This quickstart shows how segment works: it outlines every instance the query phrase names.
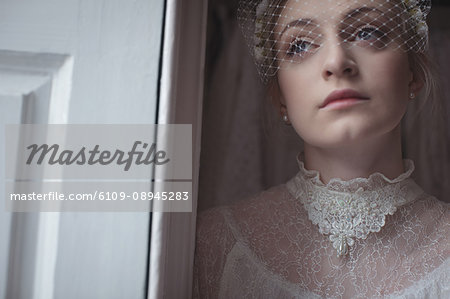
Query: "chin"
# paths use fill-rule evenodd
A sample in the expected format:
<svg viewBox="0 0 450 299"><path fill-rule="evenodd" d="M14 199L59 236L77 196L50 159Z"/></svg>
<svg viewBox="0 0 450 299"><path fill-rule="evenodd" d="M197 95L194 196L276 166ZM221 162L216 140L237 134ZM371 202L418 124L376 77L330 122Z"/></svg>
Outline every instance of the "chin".
<svg viewBox="0 0 450 299"><path fill-rule="evenodd" d="M317 136L310 138L303 138L304 142L312 146L325 149L333 149L342 148L354 145L360 144L368 140L371 136L375 137L376 134L371 134L364 132L344 131L346 132L335 132L327 134L317 134Z"/></svg>

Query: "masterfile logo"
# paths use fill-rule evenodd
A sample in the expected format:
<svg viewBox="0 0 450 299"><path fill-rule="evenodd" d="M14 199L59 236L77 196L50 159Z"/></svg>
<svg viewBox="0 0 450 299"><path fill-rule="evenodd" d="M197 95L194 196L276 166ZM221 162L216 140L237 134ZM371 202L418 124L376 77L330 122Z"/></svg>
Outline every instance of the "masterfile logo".
<svg viewBox="0 0 450 299"><path fill-rule="evenodd" d="M66 179L192 179L192 125L7 125L6 136L6 154L7 178L23 180L50 179L60 178L63 172Z"/></svg>
<svg viewBox="0 0 450 299"><path fill-rule="evenodd" d="M96 144L93 149L90 150L83 147L77 151L71 150L64 150L60 151L60 146L56 144L51 145L45 144L39 145L35 144L25 147L31 151L25 164L31 165L35 159L36 164L41 165L45 161L50 165L58 164L61 165L71 165L76 163L78 165L95 165L93 164L108 165L114 163L118 165L124 165L124 171L128 171L133 163L137 165L148 165L152 164L159 165L163 165L169 162L166 152L162 150L156 151L156 143L149 144L141 141L135 141L130 151L124 151L117 149L113 152L107 150L101 151L100 145ZM34 159L37 156L39 157Z"/></svg>

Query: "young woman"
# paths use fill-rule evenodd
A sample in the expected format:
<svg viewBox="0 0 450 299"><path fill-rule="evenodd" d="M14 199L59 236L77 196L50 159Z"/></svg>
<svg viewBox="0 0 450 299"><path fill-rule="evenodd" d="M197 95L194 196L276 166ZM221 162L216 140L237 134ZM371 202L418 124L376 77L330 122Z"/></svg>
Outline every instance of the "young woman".
<svg viewBox="0 0 450 299"><path fill-rule="evenodd" d="M408 105L422 91L427 97L431 92L432 81L425 54L428 35L425 19L430 7L428 1L408 0L315 0L261 1L243 0L240 7L240 20L244 27L261 76L267 84L284 121L292 126L304 142L304 150L298 157L299 173L287 183L268 190L251 199L226 207L213 209L199 216L196 251L194 297L213 298L450 298L450 246L448 240L450 231L449 206L426 194L410 177L414 169L413 161L402 158L400 122Z"/></svg>

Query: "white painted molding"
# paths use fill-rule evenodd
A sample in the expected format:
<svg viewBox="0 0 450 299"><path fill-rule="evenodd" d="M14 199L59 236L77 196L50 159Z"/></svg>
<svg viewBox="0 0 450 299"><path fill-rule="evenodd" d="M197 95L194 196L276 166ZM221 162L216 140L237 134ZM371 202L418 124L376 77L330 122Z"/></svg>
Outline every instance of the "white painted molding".
<svg viewBox="0 0 450 299"><path fill-rule="evenodd" d="M151 244L149 266L149 279L148 298L190 298L192 291L193 260L195 245L195 233L200 150L202 105L203 101L203 83L206 40L207 0L167 0L166 5L166 14L164 36L161 82L158 117L158 123L192 124L193 134L193 166L192 183L193 209L191 213L152 213Z"/></svg>
<svg viewBox="0 0 450 299"><path fill-rule="evenodd" d="M34 111L24 111L23 115L28 116L28 118L22 119L22 123L67 123L70 99L73 64L73 57L67 55L47 53L36 53L4 50L0 50L0 94L6 96L20 96L33 98L33 106ZM50 86L50 96L39 97L40 93L46 86Z"/></svg>
<svg viewBox="0 0 450 299"><path fill-rule="evenodd" d="M70 99L73 64L73 58L67 55L44 53L32 53L0 50L0 94L4 96L14 96L22 99L22 114L13 123L38 123L42 124L51 123L67 123ZM19 213L13 213L11 220L8 275L6 298L18 298L49 299L53 298L56 263L58 251L58 238L60 217L59 213L41 213L37 214Z"/></svg>

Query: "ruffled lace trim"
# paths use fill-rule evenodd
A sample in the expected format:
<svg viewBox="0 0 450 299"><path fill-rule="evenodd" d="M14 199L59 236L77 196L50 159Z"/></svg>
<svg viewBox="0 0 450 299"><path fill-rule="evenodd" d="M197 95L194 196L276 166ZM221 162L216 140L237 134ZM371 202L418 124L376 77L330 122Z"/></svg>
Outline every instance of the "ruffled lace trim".
<svg viewBox="0 0 450 299"><path fill-rule="evenodd" d="M320 233L328 236L339 257L345 255L349 252L349 248L355 244L355 238L366 239L369 233L379 232L384 225L386 216L394 214L398 207L412 202L423 193L422 189L415 184L409 177L414 169L412 160L405 160L404 164L406 171L395 179L390 179L380 173L373 174L367 178L359 178L346 181L339 179L334 179L325 185L320 179L318 171L311 171L304 168L303 162L299 161L300 170L299 174L287 183L287 187L293 196L301 201L308 213L309 218L313 224L318 225ZM346 191L350 189L354 191Z"/></svg>
<svg viewBox="0 0 450 299"><path fill-rule="evenodd" d="M304 163L300 158L297 158L297 162L299 166L299 174L296 176L301 176L310 181L315 185L325 187L329 190L339 191L344 192L354 192L360 188L367 189L372 188L381 184L392 184L400 182L405 180L411 176L414 171L415 167L413 161L408 159L403 159L403 164L405 172L401 174L397 177L393 179L390 179L383 174L378 172L372 174L367 178L357 178L345 181L339 178L332 178L326 185L321 181L319 172L315 170L309 170L305 168Z"/></svg>

